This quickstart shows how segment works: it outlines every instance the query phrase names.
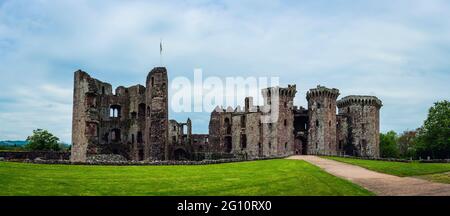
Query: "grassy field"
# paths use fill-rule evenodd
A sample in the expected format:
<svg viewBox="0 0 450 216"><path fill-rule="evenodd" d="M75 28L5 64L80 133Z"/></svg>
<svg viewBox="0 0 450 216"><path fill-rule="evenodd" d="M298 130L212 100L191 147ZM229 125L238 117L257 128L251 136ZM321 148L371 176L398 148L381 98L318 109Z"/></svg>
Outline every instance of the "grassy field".
<svg viewBox="0 0 450 216"><path fill-rule="evenodd" d="M450 171L450 163L421 163L415 162L409 163L397 162L383 161L367 160L346 158L336 157L323 157L325 158L332 159L338 161L360 166L368 169L380 172L389 174L403 177L406 176L418 176L432 174L441 173Z"/></svg>
<svg viewBox="0 0 450 216"><path fill-rule="evenodd" d="M272 160L197 166L98 166L33 164L6 162L0 162L0 195L373 195L372 193L348 181L333 176L306 162L297 160L281 160Z"/></svg>
<svg viewBox="0 0 450 216"><path fill-rule="evenodd" d="M417 177L419 178L431 181L442 183L450 184L450 172L445 172L447 173L440 173L426 175L420 176Z"/></svg>

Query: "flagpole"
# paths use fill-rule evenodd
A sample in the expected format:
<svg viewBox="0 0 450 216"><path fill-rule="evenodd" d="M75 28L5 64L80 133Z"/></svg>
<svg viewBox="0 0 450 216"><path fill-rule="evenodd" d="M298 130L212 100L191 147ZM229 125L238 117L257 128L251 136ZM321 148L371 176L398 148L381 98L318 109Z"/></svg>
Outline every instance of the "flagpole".
<svg viewBox="0 0 450 216"><path fill-rule="evenodd" d="M162 37L160 40L160 66L162 67L163 66L162 63Z"/></svg>

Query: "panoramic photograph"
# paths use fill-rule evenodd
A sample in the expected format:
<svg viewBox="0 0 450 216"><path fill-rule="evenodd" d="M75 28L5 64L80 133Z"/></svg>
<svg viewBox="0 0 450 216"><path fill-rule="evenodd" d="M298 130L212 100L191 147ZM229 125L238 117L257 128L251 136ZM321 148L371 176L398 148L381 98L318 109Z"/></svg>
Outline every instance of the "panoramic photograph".
<svg viewBox="0 0 450 216"><path fill-rule="evenodd" d="M81 201L86 197L142 197L174 197L164 202L174 211L206 213L226 211L269 212L286 199L295 207L298 197L320 197L331 200L335 197L397 197L441 197L448 203L450 190L450 2L442 0L349 1L301 0L236 1L218 0L170 1L0 0L0 196L6 201L13 197L76 197Z"/></svg>

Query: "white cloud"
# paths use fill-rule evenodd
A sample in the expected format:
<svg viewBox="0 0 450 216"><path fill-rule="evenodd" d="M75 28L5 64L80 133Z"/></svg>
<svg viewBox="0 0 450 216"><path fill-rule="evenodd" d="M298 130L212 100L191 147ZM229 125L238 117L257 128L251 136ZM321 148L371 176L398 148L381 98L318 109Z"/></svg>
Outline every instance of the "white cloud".
<svg viewBox="0 0 450 216"><path fill-rule="evenodd" d="M417 127L422 123L427 109L434 101L449 98L450 38L450 7L448 1L439 0L425 1L370 1L334 4L327 1L302 2L298 1L244 1L234 2L226 1L164 2L142 1L15 1L0 3L0 86L0 139L25 137L33 127L49 127L66 141L70 141L71 103L73 71L83 68L94 76L116 86L143 83L148 70L159 63L159 40L163 37L164 49L163 61L168 66L170 78L182 75L191 78L193 69L199 67L203 68L204 76L279 76L282 84L295 83L299 92L296 99L297 104L306 105L305 94L308 89L320 84L339 88L342 94L373 94L383 99L382 128L400 130ZM207 122L193 119L196 131L207 132ZM172 114L186 119L190 114Z"/></svg>

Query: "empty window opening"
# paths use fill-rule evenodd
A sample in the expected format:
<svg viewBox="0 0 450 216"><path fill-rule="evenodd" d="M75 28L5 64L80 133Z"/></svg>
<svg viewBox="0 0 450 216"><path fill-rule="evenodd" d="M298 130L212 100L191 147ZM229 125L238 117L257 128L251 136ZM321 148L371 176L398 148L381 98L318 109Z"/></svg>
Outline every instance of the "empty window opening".
<svg viewBox="0 0 450 216"><path fill-rule="evenodd" d="M247 147L247 139L245 134L241 135L241 147L242 149L246 149Z"/></svg>
<svg viewBox="0 0 450 216"><path fill-rule="evenodd" d="M141 117L145 117L145 105L146 104L142 103L138 105L138 115L141 119Z"/></svg>
<svg viewBox="0 0 450 216"><path fill-rule="evenodd" d="M138 131L140 132L137 132L137 141L138 143L142 143L143 141L142 132Z"/></svg>
<svg viewBox="0 0 450 216"><path fill-rule="evenodd" d="M111 105L110 108L110 117L114 118L118 118L121 117L121 106L119 105Z"/></svg>
<svg viewBox="0 0 450 216"><path fill-rule="evenodd" d="M225 124L224 125L226 130L226 134L231 134L231 126L229 118L225 118L225 122L224 120Z"/></svg>
<svg viewBox="0 0 450 216"><path fill-rule="evenodd" d="M247 116L243 115L241 117L241 127L244 128L246 127L246 117Z"/></svg>

